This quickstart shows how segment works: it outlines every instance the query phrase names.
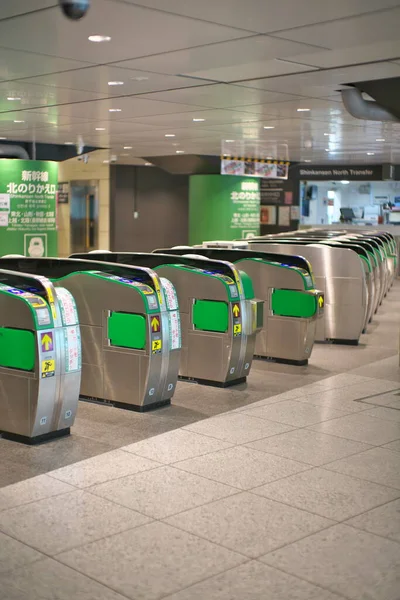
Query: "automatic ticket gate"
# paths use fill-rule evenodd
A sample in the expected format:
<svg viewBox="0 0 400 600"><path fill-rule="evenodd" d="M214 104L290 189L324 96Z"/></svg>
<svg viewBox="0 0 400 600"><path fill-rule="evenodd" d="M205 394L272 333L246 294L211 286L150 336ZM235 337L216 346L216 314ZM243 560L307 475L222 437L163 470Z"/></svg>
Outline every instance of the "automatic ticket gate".
<svg viewBox="0 0 400 600"><path fill-rule="evenodd" d="M0 431L5 438L33 444L69 434L76 416L81 378L81 347L80 330L75 302L70 293L64 288L55 289L50 281L44 277L0 269Z"/></svg>
<svg viewBox="0 0 400 600"><path fill-rule="evenodd" d="M271 253L288 253L304 256L311 264L317 288L323 292L325 297L324 318L317 321L316 341L323 341L327 340L335 343L358 344L359 338L364 328L368 302L365 270L359 255L350 248L332 247L322 244L287 242L275 240L271 242L262 238L249 241L249 248L256 251L263 251Z"/></svg>
<svg viewBox="0 0 400 600"><path fill-rule="evenodd" d="M375 283L375 299L376 303L373 313L376 312L388 290L389 276L388 264L384 242L380 239L368 237L344 235L338 236L332 235L333 232L317 231L310 234L307 231L303 232L294 232L286 237L276 236L268 236L268 241L274 241L305 244L316 243L340 243L343 247L348 242L352 242L364 247L368 250L374 263L373 276Z"/></svg>
<svg viewBox="0 0 400 600"><path fill-rule="evenodd" d="M66 259L0 258L0 268L7 266L12 269L45 275L51 279L54 285L66 288L75 298L81 325L82 349L82 375L81 396L88 399L104 401L120 408L142 411L170 403L177 384L181 341L179 314L175 290L168 280L161 280L158 274L146 268L123 266L101 262Z"/></svg>
<svg viewBox="0 0 400 600"><path fill-rule="evenodd" d="M197 381L201 383L223 387L234 385L245 381L252 364L257 332L262 328L263 310L263 303L255 299L251 279L229 262L215 261L168 255L139 253L97 253L86 255L73 255L79 257L91 258L122 264L147 266L172 282L177 292L182 326L182 349L179 373L181 378Z"/></svg>
<svg viewBox="0 0 400 600"><path fill-rule="evenodd" d="M309 263L303 257L263 253L246 250L213 249L196 246L192 248L176 248L169 250L160 250L155 252L166 252L182 256L192 252L216 260L225 260L234 263L236 267L249 275L253 283L256 296L264 301L264 325L256 339L255 356L274 359L278 361L302 365L307 364L314 344L317 318L322 317L324 302L323 294L316 290Z"/></svg>

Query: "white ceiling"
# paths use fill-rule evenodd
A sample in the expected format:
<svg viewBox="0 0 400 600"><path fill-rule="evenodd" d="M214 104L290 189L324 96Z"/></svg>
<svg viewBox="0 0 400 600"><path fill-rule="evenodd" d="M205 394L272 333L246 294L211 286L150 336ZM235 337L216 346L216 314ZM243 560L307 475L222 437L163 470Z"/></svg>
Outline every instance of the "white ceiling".
<svg viewBox="0 0 400 600"><path fill-rule="evenodd" d="M369 122L354 119L344 110L338 90L346 83L400 76L400 0L245 0L94 0L87 16L76 23L63 18L56 0L0 0L0 136L12 140L58 143L76 142L80 135L86 144L108 149L95 154L100 161L116 154L119 162L137 164L139 158L179 152L219 155L226 139L243 140L250 145L258 140L279 155L283 147L292 161L400 162L400 124ZM89 42L87 37L94 34L111 35L111 42L98 44ZM109 86L108 81L122 81L125 85ZM309 108L310 112L298 112L297 108Z"/></svg>

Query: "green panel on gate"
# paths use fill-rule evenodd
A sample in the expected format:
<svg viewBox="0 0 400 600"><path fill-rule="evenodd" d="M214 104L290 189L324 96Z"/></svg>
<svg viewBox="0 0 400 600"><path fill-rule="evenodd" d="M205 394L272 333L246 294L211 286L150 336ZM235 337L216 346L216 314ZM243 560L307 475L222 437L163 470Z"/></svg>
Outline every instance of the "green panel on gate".
<svg viewBox="0 0 400 600"><path fill-rule="evenodd" d="M18 369L26 371L33 371L35 366L35 357L36 353L35 344L35 334L31 331L19 329L7 328L0 328L0 366L2 367Z"/></svg>
<svg viewBox="0 0 400 600"><path fill-rule="evenodd" d="M252 280L249 275L245 272L241 270L239 272L241 277L245 299L253 299L255 295Z"/></svg>
<svg viewBox="0 0 400 600"><path fill-rule="evenodd" d="M272 295L272 310L274 314L282 316L308 318L314 316L317 310L317 301L316 296L295 290L290 290L280 289L274 291Z"/></svg>
<svg viewBox="0 0 400 600"><path fill-rule="evenodd" d="M218 332L224 333L228 331L229 327L229 316L227 303L220 301L196 300L193 306L193 322L195 329L200 330Z"/></svg>
<svg viewBox="0 0 400 600"><path fill-rule="evenodd" d="M146 345L146 319L143 315L117 312L113 312L108 320L108 337L112 346L122 347L136 349L144 349Z"/></svg>

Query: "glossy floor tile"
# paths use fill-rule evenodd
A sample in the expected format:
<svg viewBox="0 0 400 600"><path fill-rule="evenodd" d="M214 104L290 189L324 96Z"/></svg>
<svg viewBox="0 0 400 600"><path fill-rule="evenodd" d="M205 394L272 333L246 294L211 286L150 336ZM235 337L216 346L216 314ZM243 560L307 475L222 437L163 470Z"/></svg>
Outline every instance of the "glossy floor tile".
<svg viewBox="0 0 400 600"><path fill-rule="evenodd" d="M224 390L180 382L173 405L145 415L82 402L72 436L33 448L0 439L0 600L400 600L400 454L398 322L400 303L392 299L388 309L383 308L357 348L318 345L308 367L297 367L256 360L246 384ZM400 294L400 281L391 294L391 299Z"/></svg>

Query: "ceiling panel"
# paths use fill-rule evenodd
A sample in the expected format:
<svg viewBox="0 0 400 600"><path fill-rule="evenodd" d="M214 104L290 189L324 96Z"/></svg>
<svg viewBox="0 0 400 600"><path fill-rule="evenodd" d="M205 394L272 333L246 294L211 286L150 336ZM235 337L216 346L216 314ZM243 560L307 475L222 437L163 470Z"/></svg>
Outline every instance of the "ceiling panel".
<svg viewBox="0 0 400 600"><path fill-rule="evenodd" d="M270 77L312 70L316 68L283 59L274 59L272 60L264 60L227 67L212 69L191 73L192 76L224 82L238 82L242 80L247 80L253 78Z"/></svg>
<svg viewBox="0 0 400 600"><path fill-rule="evenodd" d="M49 56L9 49L0 47L0 80L10 80L41 75L74 69L78 69L89 65L90 64L81 60L77 61Z"/></svg>
<svg viewBox="0 0 400 600"><path fill-rule="evenodd" d="M96 100L105 96L91 92L37 85L19 81L13 82L0 82L0 112L12 111L22 109L55 105L60 104L85 102L91 100ZM13 100L8 99L13 98Z"/></svg>
<svg viewBox="0 0 400 600"><path fill-rule="evenodd" d="M261 103L269 103L284 102L293 99L294 95L280 93L257 90L252 88L226 84L216 84L196 88L192 88L155 93L147 96L149 98L171 102L180 102L188 104L192 103L198 106L213 108L225 108L241 106L246 106Z"/></svg>
<svg viewBox="0 0 400 600"><path fill-rule="evenodd" d="M0 37L2 45L6 47L78 60L84 57L86 61L99 64L133 58L155 53L164 52L241 37L246 34L239 30L209 23L204 23L183 17L170 15L124 3L118 4L105 0L96 0L86 17L82 20L73 22L65 18L57 6L44 12L31 14L7 21L0 21ZM93 43L88 41L88 37L95 34L111 36L111 41L104 43Z"/></svg>
<svg viewBox="0 0 400 600"><path fill-rule="evenodd" d="M263 33L296 27L303 25L336 19L341 19L364 12L381 10L398 5L397 0L368 0L337 0L333 1L323 0L281 0L272 2L263 0L216 0L167 0L125 0L132 3L186 15L199 19L204 19L214 23L221 23L235 27L240 27Z"/></svg>
<svg viewBox="0 0 400 600"><path fill-rule="evenodd" d="M279 92L297 94L301 96L318 97L328 96L336 91L344 84L349 83L400 76L400 66L391 62L383 62L370 65L365 65L321 71L316 71L305 73L272 78L265 78L251 81L241 82L242 86L256 87L258 89L264 89Z"/></svg>
<svg viewBox="0 0 400 600"><path fill-rule="evenodd" d="M260 116L249 112L217 109L211 110L202 110L195 110L191 112L158 115L133 119L129 122L139 122L143 124L148 124L165 129L166 133L168 128L191 127L194 132L204 127L213 127L226 124L237 123L246 124L253 121L260 121ZM192 121L197 118L203 118L204 122Z"/></svg>
<svg viewBox="0 0 400 600"><path fill-rule="evenodd" d="M142 97L133 97L112 99L108 99L91 102L61 105L57 107L53 107L51 110L61 116L72 118L78 117L101 123L108 121L127 120L131 118L151 115L175 113L181 113L187 111L193 111L193 105L175 104L172 102L152 100ZM44 108L36 110L38 112L47 112L51 109ZM109 112L114 110L119 112Z"/></svg>
<svg viewBox="0 0 400 600"><path fill-rule="evenodd" d="M343 47L333 50L316 51L310 54L298 55L295 60L306 65L323 68L332 68L342 66L353 65L400 58L400 45L397 39L386 41L366 44L366 40L360 45L351 45L351 48Z"/></svg>
<svg viewBox="0 0 400 600"><path fill-rule="evenodd" d="M371 43L383 42L389 40L398 40L399 34L400 12L400 7L392 10L376 12L372 14L342 20L334 22L296 28L278 33L277 36L299 42L308 43L312 40L314 44L332 49L348 48L364 44L366 40Z"/></svg>
<svg viewBox="0 0 400 600"><path fill-rule="evenodd" d="M201 85L204 83L197 79L186 77L180 77L120 68L110 65L105 65L70 71L66 73L53 74L26 80L36 84L42 84L47 86L89 91L106 96L118 96L138 94ZM109 82L120 82L124 85L109 85Z"/></svg>
<svg viewBox="0 0 400 600"><path fill-rule="evenodd" d="M224 42L172 52L167 54L157 54L119 63L120 66L163 73L176 74L194 74L199 77L209 77L203 74L211 68L219 70L226 67L237 67L241 69L243 65L255 62L270 61L275 58L282 58L293 57L299 54L310 53L320 51L320 49L312 45L296 43L266 36L257 35L232 41Z"/></svg>
<svg viewBox="0 0 400 600"><path fill-rule="evenodd" d="M23 14L29 12L46 8L54 6L55 0L1 0L0 7L0 20Z"/></svg>
<svg viewBox="0 0 400 600"><path fill-rule="evenodd" d="M138 157L177 153L220 154L222 140L264 141L272 148L288 148L290 160L378 162L400 159L400 124L356 120L345 111L338 91L343 83L400 76L400 48L398 42L399 10L384 11L400 4L399 0L339 0L335 2L316 0L281 0L275 3L262 0L167 0L93 0L89 15L78 23L63 18L55 0L0 0L0 136L13 140L59 143L76 143L81 136L85 144L106 148L90 158L102 162L115 154L123 164L144 164ZM110 43L92 44L86 39L91 34L111 35ZM50 4L53 8L25 16L12 17L12 11L45 9ZM124 81L123 85L109 86L109 81ZM374 15L354 17L374 10ZM310 108L309 112L298 112L297 108ZM121 112L109 112L109 108L120 108ZM274 32L270 35L259 35L263 31ZM9 97L22 98L12 102Z"/></svg>

